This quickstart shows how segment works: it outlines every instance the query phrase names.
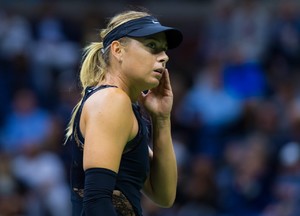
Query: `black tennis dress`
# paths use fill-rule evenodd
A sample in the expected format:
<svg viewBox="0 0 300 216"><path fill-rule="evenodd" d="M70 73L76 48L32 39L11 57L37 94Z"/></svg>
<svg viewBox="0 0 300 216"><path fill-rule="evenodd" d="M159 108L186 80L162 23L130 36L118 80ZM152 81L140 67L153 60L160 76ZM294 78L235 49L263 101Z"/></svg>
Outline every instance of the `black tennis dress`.
<svg viewBox="0 0 300 216"><path fill-rule="evenodd" d="M121 160L116 182L115 189L113 193L112 200L114 206L119 216L142 216L142 211L140 202L141 196L141 190L149 172L149 154L148 145L150 138L150 133L151 129L149 121L143 117L138 104L132 104L133 111L137 119L139 128L136 137L126 144ZM73 216L82 216L82 211L83 195L85 174L83 168L83 157L84 139L80 131L79 124L81 114L84 103L91 95L100 90L105 88L116 87L108 85L103 85L97 88L93 87L87 87L83 99L75 118L73 129L73 133L71 137L72 153L71 176L71 196Z"/></svg>

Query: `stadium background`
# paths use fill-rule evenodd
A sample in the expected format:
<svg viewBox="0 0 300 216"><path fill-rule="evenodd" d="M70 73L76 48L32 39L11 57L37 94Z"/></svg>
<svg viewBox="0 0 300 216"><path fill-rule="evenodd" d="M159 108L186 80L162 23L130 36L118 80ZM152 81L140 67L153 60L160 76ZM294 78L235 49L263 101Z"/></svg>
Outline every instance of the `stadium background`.
<svg viewBox="0 0 300 216"><path fill-rule="evenodd" d="M299 92L300 40L300 13L299 1L294 0L164 0L84 1L0 0L0 215L59 216L68 216L70 211L68 176L70 153L69 146L62 146L64 132L70 113L80 94L78 83L78 71L82 48L89 41L97 40L97 32L105 23L105 19L125 9L145 7L165 24L178 27L184 34L184 42L178 49L169 51L169 66L175 97L172 124L174 143L178 162L179 176L177 199L172 209L162 209L143 198L144 216L298 216L300 211L300 96Z"/></svg>

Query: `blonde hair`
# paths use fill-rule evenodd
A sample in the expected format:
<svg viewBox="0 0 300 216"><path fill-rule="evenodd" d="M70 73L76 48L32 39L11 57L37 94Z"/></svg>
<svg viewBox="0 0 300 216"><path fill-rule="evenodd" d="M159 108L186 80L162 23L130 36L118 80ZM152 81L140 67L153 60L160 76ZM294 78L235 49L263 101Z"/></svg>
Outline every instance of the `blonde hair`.
<svg viewBox="0 0 300 216"><path fill-rule="evenodd" d="M80 100L73 109L70 121L66 130L66 138L65 143L70 138L73 132L73 127L75 119L76 114L78 111L83 99L84 93L86 88L90 86L96 86L100 81L104 80L107 67L109 66L110 54L109 49L103 50L103 40L106 35L112 30L120 25L129 21L135 19L151 15L149 13L140 11L126 11L112 17L108 23L106 28L101 30L99 35L100 37L100 42L91 42L88 46L84 48L83 60L80 72L80 81L82 89L81 96L82 96Z"/></svg>

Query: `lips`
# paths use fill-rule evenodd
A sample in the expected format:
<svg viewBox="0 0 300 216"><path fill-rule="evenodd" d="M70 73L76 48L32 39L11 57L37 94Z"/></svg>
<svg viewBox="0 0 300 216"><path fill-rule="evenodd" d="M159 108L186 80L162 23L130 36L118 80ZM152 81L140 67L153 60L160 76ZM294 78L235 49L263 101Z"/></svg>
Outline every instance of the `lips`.
<svg viewBox="0 0 300 216"><path fill-rule="evenodd" d="M164 72L164 68L157 68L159 69L155 69L154 71L161 74Z"/></svg>

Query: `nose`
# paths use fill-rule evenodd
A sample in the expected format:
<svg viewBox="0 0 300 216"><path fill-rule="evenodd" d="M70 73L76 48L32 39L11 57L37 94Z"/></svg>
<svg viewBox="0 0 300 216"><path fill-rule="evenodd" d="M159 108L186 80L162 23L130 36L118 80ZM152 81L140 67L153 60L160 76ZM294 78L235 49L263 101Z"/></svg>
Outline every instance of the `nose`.
<svg viewBox="0 0 300 216"><path fill-rule="evenodd" d="M168 62L169 58L165 51L163 51L159 53L158 57L158 61L163 64L164 68L167 62Z"/></svg>

